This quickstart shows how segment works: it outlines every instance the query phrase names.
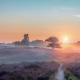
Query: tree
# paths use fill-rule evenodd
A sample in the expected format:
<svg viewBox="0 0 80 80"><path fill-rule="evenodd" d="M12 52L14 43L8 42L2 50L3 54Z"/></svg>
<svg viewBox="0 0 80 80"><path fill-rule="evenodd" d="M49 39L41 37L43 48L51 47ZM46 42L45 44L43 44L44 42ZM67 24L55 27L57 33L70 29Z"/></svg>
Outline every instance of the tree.
<svg viewBox="0 0 80 80"><path fill-rule="evenodd" d="M60 43L59 45L59 41L57 37L50 37L44 41L50 42L48 46L48 47L52 47L52 49L55 48L61 48Z"/></svg>

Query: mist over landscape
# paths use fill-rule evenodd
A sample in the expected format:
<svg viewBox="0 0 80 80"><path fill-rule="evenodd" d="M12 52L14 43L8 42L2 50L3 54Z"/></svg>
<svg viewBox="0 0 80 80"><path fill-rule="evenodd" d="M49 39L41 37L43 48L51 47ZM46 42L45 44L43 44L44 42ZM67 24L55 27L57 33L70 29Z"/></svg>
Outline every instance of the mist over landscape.
<svg viewBox="0 0 80 80"><path fill-rule="evenodd" d="M52 70L55 70L54 67L58 68L59 67L59 64L63 64L63 68L65 68L65 70L63 69L65 71L65 78L67 78L68 79L68 77L73 76L74 75L79 77L80 74L79 73L79 67L80 67L79 63L80 64L80 53L79 54L80 50L78 48L74 49L74 48L61 48L61 49L57 49L56 48L53 51L52 48L45 48L45 47L35 47L35 46L34 47L28 47L28 46L12 46L10 45L10 46L0 46L0 64L1 66L0 66L0 71L6 71L6 73L3 73L4 74L7 75L7 77L4 77L5 80L7 80L7 78L11 74L7 73L8 72L10 71L10 73L12 73L17 70L17 72L19 71L21 71L23 75L24 74L24 71L21 71L21 68L23 68L25 65L27 68L24 68L24 70L31 70L32 69L33 71L36 72L34 71L34 68L38 69L36 68L38 64L38 66L40 66L39 64L43 65L45 68L49 66L49 68L46 69L51 69L51 71L52 71L51 73L49 72L49 73L47 73L47 75L45 75L46 72L45 73L43 72L43 74L41 72L38 72L38 73L34 73L35 75L37 75L36 77L32 76L32 79L34 77L35 80L36 78L41 77L39 75L37 75L39 73L43 75L44 74L44 79L46 77L46 80L49 79L49 76L51 80L52 80L52 77L50 77L50 75L52 75L52 73L55 75L55 76L53 76L54 77L54 80L55 80L55 77L56 77L55 73L52 72L56 72L58 70L56 69L56 71L52 71ZM34 67L32 67L30 69L28 68L29 65L33 65L34 64ZM77 80L77 78L73 77L73 80ZM70 72L66 72L66 70L71 71L71 73ZM29 73L30 75L27 76L31 76L32 75L32 73ZM28 79L28 77L27 78L24 78L24 80ZM10 80L11 80L13 77L10 77ZM26 72L25 76L28 73ZM47 71L49 70L43 69ZM55 65L54 65L54 62L55 62ZM16 72L16 75L18 77ZM60 79L57 77L57 79ZM1 75L2 73L0 73ZM19 74L21 76L21 74ZM47 66L44 65L47 65ZM42 68L40 70L42 69L43 70ZM51 66L51 65L53 65ZM55 65L57 65L55 66ZM14 68L14 67L16 67ZM62 74L60 73L60 74ZM66 76L67 75L67 77ZM2 79L4 79L2 78ZM45 64L44 64L45 63ZM48 65L49 64L49 65ZM56 66L57 66L57 67ZM61 71L60 71L61 72ZM6 78L6 79L5 78ZM61 79L62 79L62 78ZM41 80L41 79L40 80Z"/></svg>
<svg viewBox="0 0 80 80"><path fill-rule="evenodd" d="M80 80L80 35L80 1L78 0L0 0L0 80Z"/></svg>

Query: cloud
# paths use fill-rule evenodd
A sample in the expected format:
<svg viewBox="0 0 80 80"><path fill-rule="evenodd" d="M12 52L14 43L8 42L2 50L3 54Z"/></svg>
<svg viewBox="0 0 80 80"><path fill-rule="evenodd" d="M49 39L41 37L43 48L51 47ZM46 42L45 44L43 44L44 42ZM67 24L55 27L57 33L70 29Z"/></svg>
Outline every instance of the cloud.
<svg viewBox="0 0 80 80"><path fill-rule="evenodd" d="M80 15L74 15L72 16L79 17L80 19Z"/></svg>

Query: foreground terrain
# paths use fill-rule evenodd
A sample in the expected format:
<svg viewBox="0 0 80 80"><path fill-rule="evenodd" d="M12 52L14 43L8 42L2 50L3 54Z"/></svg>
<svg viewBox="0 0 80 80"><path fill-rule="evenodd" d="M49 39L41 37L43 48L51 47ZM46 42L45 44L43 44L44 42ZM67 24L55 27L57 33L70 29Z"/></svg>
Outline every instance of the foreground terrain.
<svg viewBox="0 0 80 80"><path fill-rule="evenodd" d="M7 64L9 65L5 65L5 64L0 66L0 80L48 80L52 74L53 74L53 75L55 79L55 73L57 70L59 66L59 64L55 62L37 62L31 63L25 62L23 63L11 65Z"/></svg>
<svg viewBox="0 0 80 80"><path fill-rule="evenodd" d="M63 69L65 73L64 76L67 80L80 80L79 77L80 79L80 55L79 50L69 49L57 49L59 50L55 49L53 50L45 48L33 47L23 47L7 46L0 46L0 80L46 80L50 79L51 80L55 80L55 75L57 72L60 65L61 64L63 64ZM74 79L71 78L75 77L74 78ZM52 79L51 77L52 74ZM69 74L68 72L69 70Z"/></svg>

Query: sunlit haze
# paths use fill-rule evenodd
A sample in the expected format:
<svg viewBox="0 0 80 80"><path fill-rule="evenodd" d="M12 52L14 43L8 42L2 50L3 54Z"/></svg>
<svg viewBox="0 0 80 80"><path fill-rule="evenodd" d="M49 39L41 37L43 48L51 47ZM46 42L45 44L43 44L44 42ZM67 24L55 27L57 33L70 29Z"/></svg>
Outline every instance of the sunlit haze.
<svg viewBox="0 0 80 80"><path fill-rule="evenodd" d="M67 41L67 38L65 38L65 41Z"/></svg>

